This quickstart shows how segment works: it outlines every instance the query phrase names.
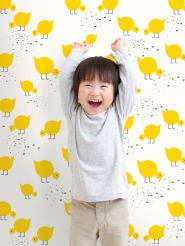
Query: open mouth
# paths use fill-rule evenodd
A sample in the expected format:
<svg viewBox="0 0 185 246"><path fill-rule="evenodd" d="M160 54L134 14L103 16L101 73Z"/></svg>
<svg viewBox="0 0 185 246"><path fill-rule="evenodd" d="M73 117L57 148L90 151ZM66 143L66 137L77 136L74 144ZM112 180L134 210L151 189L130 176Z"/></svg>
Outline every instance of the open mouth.
<svg viewBox="0 0 185 246"><path fill-rule="evenodd" d="M96 101L88 101L88 102L92 109L93 108L97 108L102 104L101 100L100 102L98 101L94 102Z"/></svg>

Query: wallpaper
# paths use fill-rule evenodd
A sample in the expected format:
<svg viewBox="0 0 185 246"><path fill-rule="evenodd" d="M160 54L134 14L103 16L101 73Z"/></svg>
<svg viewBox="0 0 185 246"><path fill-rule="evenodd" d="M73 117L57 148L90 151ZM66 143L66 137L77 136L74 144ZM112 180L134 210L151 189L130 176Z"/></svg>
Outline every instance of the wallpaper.
<svg viewBox="0 0 185 246"><path fill-rule="evenodd" d="M59 90L59 76L63 63L70 53L72 48L72 43L76 41L87 43L91 45L86 57L95 56L102 56L112 60L110 44L118 37L123 37L126 42L126 47L136 68L138 79L136 94L136 105L123 126L123 130L125 134L126 166L130 195L129 202L129 232L128 237L129 245L138 246L158 244L162 246L185 246L185 135L184 129L185 111L184 107L185 103L185 44L184 40L185 22L185 0L64 0L0 0L0 146L0 246L30 246L36 244L53 246L60 245L69 246L69 228L72 180L69 168L68 139L69 132L66 119L62 111ZM98 239L97 246L102 245Z"/></svg>

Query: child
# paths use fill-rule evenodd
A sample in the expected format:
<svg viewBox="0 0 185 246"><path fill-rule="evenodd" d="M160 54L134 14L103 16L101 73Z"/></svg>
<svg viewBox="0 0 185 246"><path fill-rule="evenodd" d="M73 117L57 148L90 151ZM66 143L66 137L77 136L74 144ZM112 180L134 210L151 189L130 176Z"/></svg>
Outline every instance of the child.
<svg viewBox="0 0 185 246"><path fill-rule="evenodd" d="M125 170L124 132L123 130L124 122L129 115L135 103L136 80L136 75L133 64L125 48L125 42L122 38L118 38L110 45L115 54L110 54L116 59L116 63L106 58L100 57L92 57L85 59L85 54L89 49L89 45L82 44L75 42L72 50L69 56L64 63L60 77L60 90L61 94L62 108L67 120L69 133L68 139L69 161L69 165L72 176L72 203L70 207L70 246L94 246L99 236L102 246L126 246L128 239L128 185Z"/></svg>

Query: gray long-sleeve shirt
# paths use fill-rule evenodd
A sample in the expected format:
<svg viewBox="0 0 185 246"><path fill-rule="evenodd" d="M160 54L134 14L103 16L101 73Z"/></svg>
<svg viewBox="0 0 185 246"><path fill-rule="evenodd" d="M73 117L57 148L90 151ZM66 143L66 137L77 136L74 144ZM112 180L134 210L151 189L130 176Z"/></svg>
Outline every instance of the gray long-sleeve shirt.
<svg viewBox="0 0 185 246"><path fill-rule="evenodd" d="M135 103L136 81L136 74L133 64L125 47L121 47L118 51L111 55L115 58L119 67L121 82L118 87L119 92L115 99L114 106L111 105L107 110L96 115L90 115L85 112L81 105L76 103L73 90L73 78L74 72L79 63L86 58L85 56L79 49L73 48L69 56L64 62L60 76L60 88L62 109L68 124L68 139L69 165L72 176L72 195L75 199L90 202L94 202L111 200L119 198L125 199L129 196L127 178L125 172L124 129L123 131L124 122L129 115Z"/></svg>

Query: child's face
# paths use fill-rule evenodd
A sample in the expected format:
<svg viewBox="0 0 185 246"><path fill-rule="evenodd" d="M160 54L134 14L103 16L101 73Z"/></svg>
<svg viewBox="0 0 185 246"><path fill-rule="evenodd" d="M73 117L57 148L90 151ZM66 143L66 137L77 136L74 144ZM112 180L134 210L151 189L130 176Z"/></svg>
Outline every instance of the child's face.
<svg viewBox="0 0 185 246"><path fill-rule="evenodd" d="M114 97L114 87L112 83L109 84L109 83L99 81L96 77L94 80L90 82L88 81L84 81L80 82L79 88L78 97L79 102L83 108L86 112L87 113L91 115L95 115L105 111L109 108L113 101ZM101 101L101 103L97 108L96 106L98 105L90 105L89 100L96 100L96 99Z"/></svg>

